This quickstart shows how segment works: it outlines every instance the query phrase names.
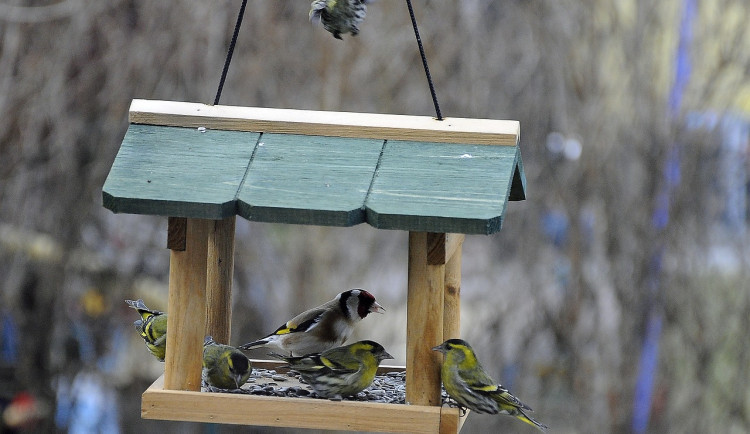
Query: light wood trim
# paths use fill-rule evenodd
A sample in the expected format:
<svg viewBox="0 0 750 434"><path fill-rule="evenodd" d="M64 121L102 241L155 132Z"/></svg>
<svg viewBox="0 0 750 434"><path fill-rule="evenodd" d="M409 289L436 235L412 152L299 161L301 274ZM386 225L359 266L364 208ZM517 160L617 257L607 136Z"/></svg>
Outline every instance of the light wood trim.
<svg viewBox="0 0 750 434"><path fill-rule="evenodd" d="M165 388L177 390L200 390L201 384L202 354L206 316L206 297L205 299L207 244L210 220L194 219L187 219L185 251L170 250L170 272L169 277L167 350L165 360Z"/></svg>
<svg viewBox="0 0 750 434"><path fill-rule="evenodd" d="M446 118L440 121L428 116L420 116L342 112L210 105L198 103L135 99L131 103L129 117L130 123L198 128L202 126L210 129L267 132L312 135L434 142L516 146L519 140L520 126L519 121L463 118Z"/></svg>
<svg viewBox="0 0 750 434"><path fill-rule="evenodd" d="M225 344L229 344L232 313L232 287L235 231L235 216L224 219L212 221L208 239L207 262L206 305L206 335L211 335L215 341Z"/></svg>
<svg viewBox="0 0 750 434"><path fill-rule="evenodd" d="M445 265L427 265L428 234L424 232L409 232L407 312L406 399L408 404L440 406L441 400L440 361L439 353L432 351L431 348L442 343L443 308Z"/></svg>
<svg viewBox="0 0 750 434"><path fill-rule="evenodd" d="M455 255L461 255L461 248L463 243L465 239L465 234L453 233L447 233L446 236L446 244L445 248L446 264L447 265ZM459 263L459 272L460 270L460 261Z"/></svg>
<svg viewBox="0 0 750 434"><path fill-rule="evenodd" d="M441 420L439 434L455 434L459 433L468 416L468 414L471 412L467 409L463 416L459 416L459 411L457 408L447 407L441 407Z"/></svg>
<svg viewBox="0 0 750 434"><path fill-rule="evenodd" d="M143 394L141 416L146 419L154 419L299 428L306 428L353 431L368 431L425 434L444 433L440 426L458 427L460 423L457 409L434 406L425 406L344 401L337 402L328 400L303 398L284 398L221 393L163 390L163 377L159 377Z"/></svg>

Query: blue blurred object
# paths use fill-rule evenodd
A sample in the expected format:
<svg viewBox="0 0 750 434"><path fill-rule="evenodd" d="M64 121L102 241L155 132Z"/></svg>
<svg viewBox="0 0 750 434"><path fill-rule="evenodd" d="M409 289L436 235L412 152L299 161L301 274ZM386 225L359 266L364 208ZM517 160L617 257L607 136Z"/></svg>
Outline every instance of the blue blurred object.
<svg viewBox="0 0 750 434"><path fill-rule="evenodd" d="M58 378L57 393L57 408L55 416L55 421L58 429L62 430L67 429L68 434L89 434L96 433L116 434L120 432L120 426L117 393L103 381L101 376L95 371L88 371L81 370L69 384L66 379Z"/></svg>
<svg viewBox="0 0 750 434"><path fill-rule="evenodd" d="M542 229L544 233L550 240L555 247L561 248L566 244L568 237L569 220L566 214L560 210L551 209L544 213L541 218Z"/></svg>
<svg viewBox="0 0 750 434"><path fill-rule="evenodd" d="M660 285L659 277L662 270L662 256L664 245L659 245L651 259L647 281L648 290L649 310L644 339L638 368L633 405L632 432L637 433L646 433L650 417L656 372L658 368L659 344L663 320L663 313L659 295ZM685 88L689 82L692 68L690 63L689 50L692 40L692 27L697 10L696 0L684 0L679 32L679 40L675 62L675 77L669 96L668 109L671 119L675 119L680 113ZM658 234L669 224L669 215L671 198L674 188L680 183L680 153L677 143L672 143L669 149L663 170L663 180L651 221Z"/></svg>
<svg viewBox="0 0 750 434"><path fill-rule="evenodd" d="M19 344L18 329L14 319L10 312L4 310L2 313L2 333L0 339L0 361L6 365L15 365L18 359L18 348Z"/></svg>
<svg viewBox="0 0 750 434"><path fill-rule="evenodd" d="M94 345L95 339L91 331L87 325L74 321L71 324L71 328L73 335L78 345L79 352L81 361L85 364L92 364L96 362L96 350Z"/></svg>

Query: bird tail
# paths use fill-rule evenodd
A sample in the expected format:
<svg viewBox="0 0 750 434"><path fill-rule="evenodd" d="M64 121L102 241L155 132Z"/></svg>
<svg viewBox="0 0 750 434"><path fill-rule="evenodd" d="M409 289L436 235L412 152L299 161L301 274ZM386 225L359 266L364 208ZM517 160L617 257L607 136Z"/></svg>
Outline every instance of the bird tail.
<svg viewBox="0 0 750 434"><path fill-rule="evenodd" d="M128 305L132 308L136 310L141 316L143 320L147 320L150 317L164 313L157 310L152 310L147 307L142 299L135 300L137 301L129 300L125 300Z"/></svg>
<svg viewBox="0 0 750 434"><path fill-rule="evenodd" d="M259 340L241 345L237 347L238 349L243 350L249 350L262 347L269 343L269 342L268 338L264 338Z"/></svg>
<svg viewBox="0 0 750 434"><path fill-rule="evenodd" d="M518 408L518 414L513 415L520 420L530 425L531 425L544 432L549 428L547 426L536 420L527 414L522 408Z"/></svg>

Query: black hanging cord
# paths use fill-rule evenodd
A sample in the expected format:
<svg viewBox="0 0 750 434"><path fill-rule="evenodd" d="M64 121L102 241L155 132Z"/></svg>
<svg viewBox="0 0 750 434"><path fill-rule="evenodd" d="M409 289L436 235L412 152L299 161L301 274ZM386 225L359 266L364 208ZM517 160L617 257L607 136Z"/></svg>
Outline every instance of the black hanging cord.
<svg viewBox="0 0 750 434"><path fill-rule="evenodd" d="M434 86L428 65L423 45L419 33L412 5L411 0L406 0L409 12L421 57L428 83L432 98L436 113L437 120L443 120Z"/></svg>
<svg viewBox="0 0 750 434"><path fill-rule="evenodd" d="M412 5L411 0L406 0L416 39L431 94L436 113L437 120L443 120L434 86L428 65L423 45L419 33L417 24ZM214 101L214 105L218 105L223 88L231 61L247 3L247 0L243 0L238 16L222 72L219 85L217 91Z"/></svg>
<svg viewBox="0 0 750 434"><path fill-rule="evenodd" d="M232 38L229 47L227 55L222 72L219 85L217 91L214 101L214 105L218 105L223 88L231 61L244 14L246 8L247 0L243 0L239 13Z"/></svg>

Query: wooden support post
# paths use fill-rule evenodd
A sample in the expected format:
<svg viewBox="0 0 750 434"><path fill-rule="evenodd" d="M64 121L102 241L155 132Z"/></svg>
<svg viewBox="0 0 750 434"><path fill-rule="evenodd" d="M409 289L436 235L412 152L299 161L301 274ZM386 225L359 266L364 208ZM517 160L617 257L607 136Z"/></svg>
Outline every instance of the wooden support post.
<svg viewBox="0 0 750 434"><path fill-rule="evenodd" d="M406 402L410 404L437 406L441 405L440 357L438 353L430 349L442 342L445 272L445 264L433 265L428 264L428 248L440 250L439 244L445 245L445 235L421 232L409 232L407 316L407 343Z"/></svg>
<svg viewBox="0 0 750 434"><path fill-rule="evenodd" d="M168 217L168 231L167 248L176 251L185 251L187 219L179 217Z"/></svg>
<svg viewBox="0 0 750 434"><path fill-rule="evenodd" d="M233 268L235 224L236 219L234 216L226 219L212 221L208 237L206 299L206 335L211 335L215 341L226 344L230 344L232 311L231 302Z"/></svg>
<svg viewBox="0 0 750 434"><path fill-rule="evenodd" d="M165 375L164 388L171 390L186 390L199 391L201 386L202 350L205 330L206 314L206 299L207 242L211 220L186 219L185 251L171 250L169 283L167 348L165 362Z"/></svg>
<svg viewBox="0 0 750 434"><path fill-rule="evenodd" d="M447 248L452 245L453 250L449 256L445 266L445 287L443 321L443 339L460 338L460 300L461 280L462 246L465 236L464 234L448 234Z"/></svg>

